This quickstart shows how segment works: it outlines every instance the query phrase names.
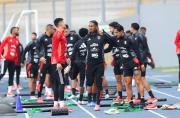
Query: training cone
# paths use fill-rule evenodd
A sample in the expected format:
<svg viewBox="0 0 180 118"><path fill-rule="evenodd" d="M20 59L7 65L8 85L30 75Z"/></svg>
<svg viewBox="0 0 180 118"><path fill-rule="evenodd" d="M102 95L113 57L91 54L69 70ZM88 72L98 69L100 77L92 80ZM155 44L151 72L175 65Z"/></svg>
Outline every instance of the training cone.
<svg viewBox="0 0 180 118"><path fill-rule="evenodd" d="M23 110L22 107L20 96L21 95L17 94L16 101L16 111L22 111Z"/></svg>

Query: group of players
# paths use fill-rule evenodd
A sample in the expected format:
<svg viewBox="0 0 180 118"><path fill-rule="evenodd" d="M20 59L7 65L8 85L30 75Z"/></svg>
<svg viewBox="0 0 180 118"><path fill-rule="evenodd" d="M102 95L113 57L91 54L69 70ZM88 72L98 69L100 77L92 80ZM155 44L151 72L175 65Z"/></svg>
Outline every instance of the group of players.
<svg viewBox="0 0 180 118"><path fill-rule="evenodd" d="M54 21L54 25L48 24L45 29L45 33L38 37L36 33L32 33L32 41L29 42L23 50L23 48L19 40L19 27L12 27L10 31L11 35L6 37L2 42L0 48L1 60L4 60L4 64L3 71L0 76L1 80L8 69L9 74L8 89L7 96L14 96L13 89L14 74L16 70L16 78L17 76L16 87L18 91L21 87L19 81L19 77L21 69L26 64L27 77L29 78L29 84L31 99L36 99L35 95L36 88L38 93L36 102L43 103L42 92L44 85L46 90L45 92L47 99L54 99L54 108L68 108L64 103L64 97L65 89L69 84L69 78L71 78L71 87L72 95L68 98L72 99L76 96L77 86L80 94L78 100L78 104L86 104L83 100L83 96L85 89L88 93L88 101L87 105L91 107L93 106L95 111L100 111L100 103L103 93L103 85L105 88L106 98L109 98L107 83L104 76L105 65L104 54L112 51L113 60L111 65L113 66L117 85L117 98L112 102L118 103L123 101L122 89L123 81L125 84L127 97L124 101L128 103L132 108L137 101L142 107L145 107L144 88L146 89L150 97L147 102L156 102L157 98L153 94L150 87L145 78L147 64L154 68L154 63L147 43L147 39L145 35L146 29L145 27L141 27L141 31L138 23L132 23L129 31L125 32L123 26L116 22L109 23L110 34L99 28L97 20L93 20L89 22L88 29L84 28L79 29L79 35L74 31L70 31L69 27L64 22L63 18L56 18ZM138 93L138 99L133 99L132 82L133 78L136 82Z"/></svg>

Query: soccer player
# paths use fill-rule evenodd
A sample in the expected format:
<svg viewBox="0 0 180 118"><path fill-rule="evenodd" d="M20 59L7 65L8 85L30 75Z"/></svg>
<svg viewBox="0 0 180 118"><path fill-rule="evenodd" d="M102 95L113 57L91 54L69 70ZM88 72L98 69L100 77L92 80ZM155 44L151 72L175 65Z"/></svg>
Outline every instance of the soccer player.
<svg viewBox="0 0 180 118"><path fill-rule="evenodd" d="M14 93L12 91L14 76L14 72L15 66L16 65L18 64L18 60L19 40L17 37L19 36L19 28L15 27L12 27L10 31L11 35L8 36L4 38L1 44L0 49L0 58L4 60L4 70L2 74L0 76L0 81L5 74L8 68L9 77L8 84L8 89L7 96L10 97L14 96Z"/></svg>

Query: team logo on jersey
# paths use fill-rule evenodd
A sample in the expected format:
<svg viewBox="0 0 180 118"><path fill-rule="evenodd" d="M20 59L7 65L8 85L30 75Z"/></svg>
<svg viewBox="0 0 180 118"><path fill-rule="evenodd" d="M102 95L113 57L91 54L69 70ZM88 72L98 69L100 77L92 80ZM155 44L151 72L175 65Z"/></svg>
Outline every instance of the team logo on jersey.
<svg viewBox="0 0 180 118"><path fill-rule="evenodd" d="M46 41L48 41L47 37L45 40Z"/></svg>
<svg viewBox="0 0 180 118"><path fill-rule="evenodd" d="M70 37L70 40L73 40L73 37Z"/></svg>
<svg viewBox="0 0 180 118"><path fill-rule="evenodd" d="M92 40L90 39L92 38L88 38L88 41Z"/></svg>
<svg viewBox="0 0 180 118"><path fill-rule="evenodd" d="M125 46L127 43L127 41L124 41Z"/></svg>
<svg viewBox="0 0 180 118"><path fill-rule="evenodd" d="M99 41L101 38L100 36L97 37Z"/></svg>

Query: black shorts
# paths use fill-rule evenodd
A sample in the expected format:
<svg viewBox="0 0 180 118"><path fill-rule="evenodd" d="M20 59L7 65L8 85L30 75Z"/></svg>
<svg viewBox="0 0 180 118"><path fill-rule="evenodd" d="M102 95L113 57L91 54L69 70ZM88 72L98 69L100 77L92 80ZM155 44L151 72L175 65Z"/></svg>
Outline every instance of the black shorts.
<svg viewBox="0 0 180 118"><path fill-rule="evenodd" d="M138 67L133 67L135 68L124 68L123 71L123 76L126 77L132 77L134 74L135 69L136 70L140 70L139 69Z"/></svg>
<svg viewBox="0 0 180 118"><path fill-rule="evenodd" d="M145 68L145 70L143 72L141 69L141 76L144 77L146 76L146 70L147 64L144 64Z"/></svg>
<svg viewBox="0 0 180 118"><path fill-rule="evenodd" d="M64 71L65 65L62 65L63 69L60 71L57 70L57 64L53 64L52 67L52 68L51 72L52 70L51 74L52 82L54 84L65 84Z"/></svg>
<svg viewBox="0 0 180 118"><path fill-rule="evenodd" d="M114 67L114 74L117 75L123 75L123 69L121 69L121 65L119 64L115 64Z"/></svg>
<svg viewBox="0 0 180 118"><path fill-rule="evenodd" d="M85 70L86 64L81 62L76 62L78 63L73 63L72 67L71 68L71 73L70 73L71 75L71 79L74 80L77 78L78 74L80 74L80 87L84 87L85 75Z"/></svg>
<svg viewBox="0 0 180 118"><path fill-rule="evenodd" d="M94 79L96 81L96 85L101 87L102 85L102 79L104 75L104 64L102 63L98 64L95 65L95 64L90 65L90 64L87 65L86 76L87 81L86 82L87 87L88 86L92 86L94 82Z"/></svg>
<svg viewBox="0 0 180 118"><path fill-rule="evenodd" d="M35 63L28 63L26 66L27 78L35 78L35 80L38 76L39 64Z"/></svg>
<svg viewBox="0 0 180 118"><path fill-rule="evenodd" d="M42 64L42 66L40 63L40 73L43 74L51 74L52 69L52 65L51 65L50 61L46 61L48 62L46 64Z"/></svg>

